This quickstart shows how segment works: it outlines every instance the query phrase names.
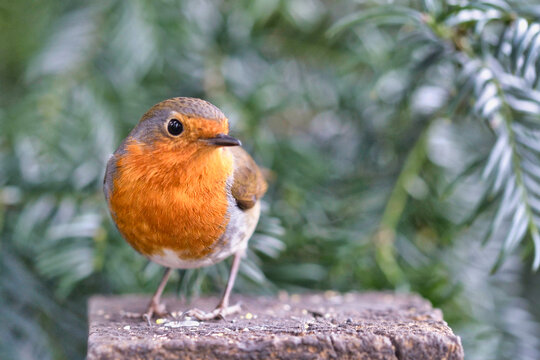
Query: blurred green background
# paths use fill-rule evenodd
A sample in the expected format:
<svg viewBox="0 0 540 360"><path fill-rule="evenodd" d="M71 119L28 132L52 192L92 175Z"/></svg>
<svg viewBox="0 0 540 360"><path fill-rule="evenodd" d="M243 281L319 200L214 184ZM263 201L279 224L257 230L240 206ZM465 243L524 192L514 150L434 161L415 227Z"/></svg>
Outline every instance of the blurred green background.
<svg viewBox="0 0 540 360"><path fill-rule="evenodd" d="M443 310L447 322L462 339L468 359L540 359L540 276L533 271L540 261L540 235L540 93L538 89L540 64L540 7L533 2L405 0L392 2L311 0L191 1L0 1L0 359L83 359L86 351L86 301L92 294L151 293L157 286L162 270L133 251L121 238L109 219L101 189L104 167L109 156L150 105L174 96L201 97L219 106L230 119L232 131L261 165L272 170L276 176L264 201L264 212L234 291L269 294L281 288L292 292L318 289L353 290L389 289L418 292ZM228 271L228 263L175 275L167 289L187 297L222 290Z"/></svg>

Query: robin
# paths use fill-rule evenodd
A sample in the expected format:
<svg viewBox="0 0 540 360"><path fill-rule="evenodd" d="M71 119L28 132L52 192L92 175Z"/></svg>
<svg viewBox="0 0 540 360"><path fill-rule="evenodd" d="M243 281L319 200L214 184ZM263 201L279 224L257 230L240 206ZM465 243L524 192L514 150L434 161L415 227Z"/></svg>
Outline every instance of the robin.
<svg viewBox="0 0 540 360"><path fill-rule="evenodd" d="M221 300L214 311L207 313L194 309L189 313L202 320L224 317L238 311L239 305L229 306L229 297L235 281L240 262L260 216L260 199L266 191L267 186L260 169L248 153L241 148L241 142L228 134L229 130L228 119L218 108L206 101L194 98L178 97L159 102L144 114L137 125L124 140L108 161L104 181L104 192L111 215L118 229L128 243L137 251L149 259L167 268L144 316L148 321L154 315L163 316L166 312L160 299L172 270L204 267L212 265L234 254L229 278Z"/></svg>

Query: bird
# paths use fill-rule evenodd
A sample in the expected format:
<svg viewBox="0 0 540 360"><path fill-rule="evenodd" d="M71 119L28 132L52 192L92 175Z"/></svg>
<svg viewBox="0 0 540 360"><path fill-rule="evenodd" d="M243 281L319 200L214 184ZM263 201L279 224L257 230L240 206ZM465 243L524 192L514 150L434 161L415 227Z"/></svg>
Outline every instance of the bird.
<svg viewBox="0 0 540 360"><path fill-rule="evenodd" d="M154 315L163 316L167 314L166 308L161 302L161 297L173 269L189 269L210 266L233 256L228 282L216 308L210 312L193 309L186 313L202 320L223 318L241 310L239 305L230 306L229 300L242 257L259 220L262 198L268 187L262 171L253 159L241 146L241 141L229 135L229 120L219 108L202 99L186 97L176 97L157 103L146 112L108 160L104 176L103 189L111 217L122 237L138 252L150 260L166 268L160 283L143 315L149 322Z"/></svg>

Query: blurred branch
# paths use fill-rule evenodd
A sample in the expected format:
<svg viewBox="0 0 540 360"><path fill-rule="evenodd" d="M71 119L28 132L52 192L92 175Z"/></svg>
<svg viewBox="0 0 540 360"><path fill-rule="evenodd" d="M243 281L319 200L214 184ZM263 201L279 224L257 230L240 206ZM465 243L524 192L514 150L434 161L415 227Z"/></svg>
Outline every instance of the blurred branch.
<svg viewBox="0 0 540 360"><path fill-rule="evenodd" d="M378 229L372 237L376 247L376 256L378 264L390 283L397 285L401 284L404 280L404 275L396 259L395 238L398 225L404 211L407 202L408 196L407 186L411 184L419 174L426 159L426 143L429 125L427 125L408 154L402 169L397 179L391 194L386 204Z"/></svg>

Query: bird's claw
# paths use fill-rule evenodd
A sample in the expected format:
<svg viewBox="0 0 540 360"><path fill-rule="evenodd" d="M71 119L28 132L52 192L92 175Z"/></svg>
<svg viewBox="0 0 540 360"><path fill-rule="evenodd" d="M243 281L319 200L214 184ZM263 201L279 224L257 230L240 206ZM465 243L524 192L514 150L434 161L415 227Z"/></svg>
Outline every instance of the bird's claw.
<svg viewBox="0 0 540 360"><path fill-rule="evenodd" d="M200 321L217 320L225 320L227 316L237 313L241 311L241 307L239 304L235 304L235 305L227 307L223 307L221 306L217 308L210 312L206 312L199 309L195 308L185 311L182 315L183 318L187 316L195 318Z"/></svg>
<svg viewBox="0 0 540 360"><path fill-rule="evenodd" d="M147 312L142 315L143 319L147 321L148 325L151 325L151 320L154 314L160 317L166 316L168 313L164 304L162 303L158 303L152 300L148 307Z"/></svg>

